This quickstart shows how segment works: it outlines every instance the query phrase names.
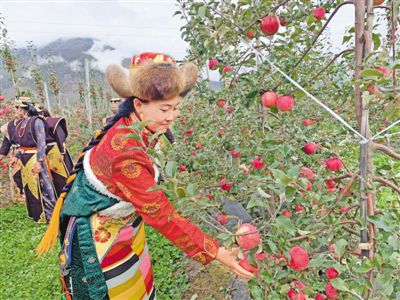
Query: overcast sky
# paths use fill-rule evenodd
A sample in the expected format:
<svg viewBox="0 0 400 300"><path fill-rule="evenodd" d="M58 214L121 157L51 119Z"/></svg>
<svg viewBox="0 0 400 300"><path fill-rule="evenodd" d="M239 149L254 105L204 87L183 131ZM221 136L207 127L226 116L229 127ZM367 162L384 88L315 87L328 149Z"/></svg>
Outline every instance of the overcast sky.
<svg viewBox="0 0 400 300"><path fill-rule="evenodd" d="M152 1L148 0L105 0L101 1L81 0L43 0L39 1L33 0L0 0L0 10L6 21L10 36L20 48L26 46L26 41L32 40L36 46L41 46L61 37L67 38L78 37L93 37L118 49L122 57L129 57L139 52L148 51L153 51L169 53L179 60L184 57L187 44L181 40L179 29L185 23L177 16L171 17L178 8L175 1L167 0ZM345 29L352 25L354 19L352 6L345 6L333 20L328 29L333 43L340 51L340 46ZM119 62L120 57L115 57L115 62Z"/></svg>

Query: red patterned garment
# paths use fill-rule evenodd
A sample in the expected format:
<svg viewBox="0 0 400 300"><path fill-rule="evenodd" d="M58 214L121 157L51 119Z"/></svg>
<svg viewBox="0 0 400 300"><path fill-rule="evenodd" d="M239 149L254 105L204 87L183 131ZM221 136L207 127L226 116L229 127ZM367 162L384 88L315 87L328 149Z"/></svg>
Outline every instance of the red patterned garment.
<svg viewBox="0 0 400 300"><path fill-rule="evenodd" d="M95 176L107 187L108 191L126 201L132 203L138 214L142 217L144 222L153 227L188 255L203 264L207 264L215 258L219 247L219 243L210 237L175 211L173 206L162 191L156 191L146 192L150 188L157 185L154 178L155 172L153 165L144 148L150 146L148 140L150 133L145 131L141 134L145 145L143 146L140 141L129 139L123 136L133 132L127 128L118 128L122 126L129 126L132 122L131 118L121 118L107 133L102 139L99 144L94 147L90 155L90 166ZM135 147L140 147L145 150L131 150Z"/></svg>

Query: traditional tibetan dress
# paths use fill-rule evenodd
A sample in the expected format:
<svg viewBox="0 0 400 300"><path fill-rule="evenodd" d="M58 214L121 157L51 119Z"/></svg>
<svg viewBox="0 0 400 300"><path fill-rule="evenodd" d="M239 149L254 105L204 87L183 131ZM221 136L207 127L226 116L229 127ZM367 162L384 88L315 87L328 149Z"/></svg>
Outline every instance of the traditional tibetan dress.
<svg viewBox="0 0 400 300"><path fill-rule="evenodd" d="M16 154L19 148L19 146L15 141L16 125L23 120L12 120L6 124L5 135L2 144L0 148L0 155L7 156L11 151L11 157L15 157ZM13 181L14 181L20 193L23 194L23 189L21 173L20 164L15 164L15 165L11 172L12 172Z"/></svg>
<svg viewBox="0 0 400 300"><path fill-rule="evenodd" d="M111 127L98 144L84 155L83 170L79 171L75 180L65 200L61 214L61 231L62 250L59 257L64 290L74 299L155 299L155 290L151 265L144 228L145 222L153 227L188 255L203 264L211 262L215 257L219 247L218 243L176 212L164 193L160 190L148 191L149 188L156 186L159 172L145 152L146 147L152 147L148 141L150 134L145 132L141 133L145 146L136 140L130 139L124 136L133 131L128 128L118 128L124 126L129 126L132 122L130 118L122 118Z"/></svg>
<svg viewBox="0 0 400 300"><path fill-rule="evenodd" d="M27 209L29 217L38 222L47 222L50 220L56 200L55 192L52 183L49 170L46 161L46 128L44 120L39 117L27 117L16 125L14 139L16 144L20 145L18 156L21 170L22 184L26 200ZM38 173L34 173L33 169L37 161L40 161L42 170Z"/></svg>
<svg viewBox="0 0 400 300"><path fill-rule="evenodd" d="M73 163L70 155L66 147L66 143L65 143L68 133L65 119L56 117L45 118L46 126L46 140L47 148L46 150L49 167L50 169L54 187L56 192L56 195L59 196L73 167Z"/></svg>

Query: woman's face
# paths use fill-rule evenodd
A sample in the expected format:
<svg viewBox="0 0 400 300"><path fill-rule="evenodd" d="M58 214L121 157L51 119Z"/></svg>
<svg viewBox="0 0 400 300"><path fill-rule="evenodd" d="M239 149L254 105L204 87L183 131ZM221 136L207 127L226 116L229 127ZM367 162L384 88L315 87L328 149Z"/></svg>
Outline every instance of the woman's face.
<svg viewBox="0 0 400 300"><path fill-rule="evenodd" d="M181 100L179 96L168 100L159 100L151 101L147 103L142 102L135 98L135 108L138 114L142 121L150 121L146 128L153 133L158 132L165 132L169 128L172 123L179 115L179 105Z"/></svg>
<svg viewBox="0 0 400 300"><path fill-rule="evenodd" d="M17 106L15 106L14 109L14 114L16 119L19 119L24 117L24 111L21 107Z"/></svg>

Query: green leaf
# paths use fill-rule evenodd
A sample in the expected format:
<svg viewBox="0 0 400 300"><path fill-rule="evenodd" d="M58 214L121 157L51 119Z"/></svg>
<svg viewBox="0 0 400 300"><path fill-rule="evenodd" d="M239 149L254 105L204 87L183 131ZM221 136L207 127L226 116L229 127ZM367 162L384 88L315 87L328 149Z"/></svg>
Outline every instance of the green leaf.
<svg viewBox="0 0 400 300"><path fill-rule="evenodd" d="M296 166L292 166L287 172L288 176L293 177L298 177L300 174L300 170L301 166L299 165L294 165Z"/></svg>
<svg viewBox="0 0 400 300"><path fill-rule="evenodd" d="M198 13L197 12L198 16L202 18L205 17L206 10L206 6L204 5L200 7L199 6Z"/></svg>
<svg viewBox="0 0 400 300"><path fill-rule="evenodd" d="M266 203L264 203L261 199L257 198L253 199L251 199L248 203L246 208L249 209L256 207L266 207Z"/></svg>
<svg viewBox="0 0 400 300"><path fill-rule="evenodd" d="M377 228L382 229L387 232L391 232L392 230L389 225L386 221L385 219L384 221L384 216L380 215L378 215L374 216L368 217L368 221L374 224Z"/></svg>
<svg viewBox="0 0 400 300"><path fill-rule="evenodd" d="M187 192L189 196L194 196L197 192L197 185L195 184L189 184L187 187Z"/></svg>
<svg viewBox="0 0 400 300"><path fill-rule="evenodd" d="M338 254L341 258L345 252L346 247L347 245L347 241L343 239L339 239L335 244L335 253Z"/></svg>
<svg viewBox="0 0 400 300"><path fill-rule="evenodd" d="M280 216L275 219L275 224L274 224L277 229L284 233L288 233L292 235L295 233L295 229L294 229L290 219L282 216Z"/></svg>
<svg viewBox="0 0 400 300"><path fill-rule="evenodd" d="M258 193L264 198L271 198L271 195L270 195L260 188L257 188Z"/></svg>
<svg viewBox="0 0 400 300"><path fill-rule="evenodd" d="M134 133L128 133L122 136L124 137L122 138L135 140L139 140L141 139L139 135Z"/></svg>
<svg viewBox="0 0 400 300"><path fill-rule="evenodd" d="M362 263L361 265L357 265L353 266L353 271L359 273L365 273L371 270L373 267L372 263L368 260L367 260L363 262Z"/></svg>
<svg viewBox="0 0 400 300"><path fill-rule="evenodd" d="M184 188L180 187L179 186L176 190L176 194L179 198L186 197L186 190Z"/></svg>
<svg viewBox="0 0 400 300"><path fill-rule="evenodd" d="M380 46L381 45L380 36L379 34L374 33L372 34L372 38L374 45L374 50L378 50L378 49Z"/></svg>
<svg viewBox="0 0 400 300"><path fill-rule="evenodd" d="M269 246L272 253L278 253L279 251L276 245L272 240L268 240L267 242Z"/></svg>
<svg viewBox="0 0 400 300"><path fill-rule="evenodd" d="M400 250L400 238L399 240L398 236L393 235L388 238L388 243L393 249L393 250L397 251Z"/></svg>
<svg viewBox="0 0 400 300"><path fill-rule="evenodd" d="M164 186L158 185L154 185L156 186L150 187L151 188L147 189L147 192L156 191L162 190L162 191L166 192L167 190Z"/></svg>
<svg viewBox="0 0 400 300"><path fill-rule="evenodd" d="M177 163L174 161L168 161L165 168L165 173L167 177L172 178L174 177L177 171Z"/></svg>
<svg viewBox="0 0 400 300"><path fill-rule="evenodd" d="M367 69L362 70L360 74L363 79L370 80L376 80L384 76L383 73L378 71L374 69L370 69L366 68Z"/></svg>
<svg viewBox="0 0 400 300"><path fill-rule="evenodd" d="M335 288L342 291L349 291L349 289L345 281L340 278L334 278L336 279L332 279L331 282L334 288Z"/></svg>
<svg viewBox="0 0 400 300"><path fill-rule="evenodd" d="M221 233L220 233L215 237L218 239L225 241L231 238L231 235L227 233L223 232Z"/></svg>

